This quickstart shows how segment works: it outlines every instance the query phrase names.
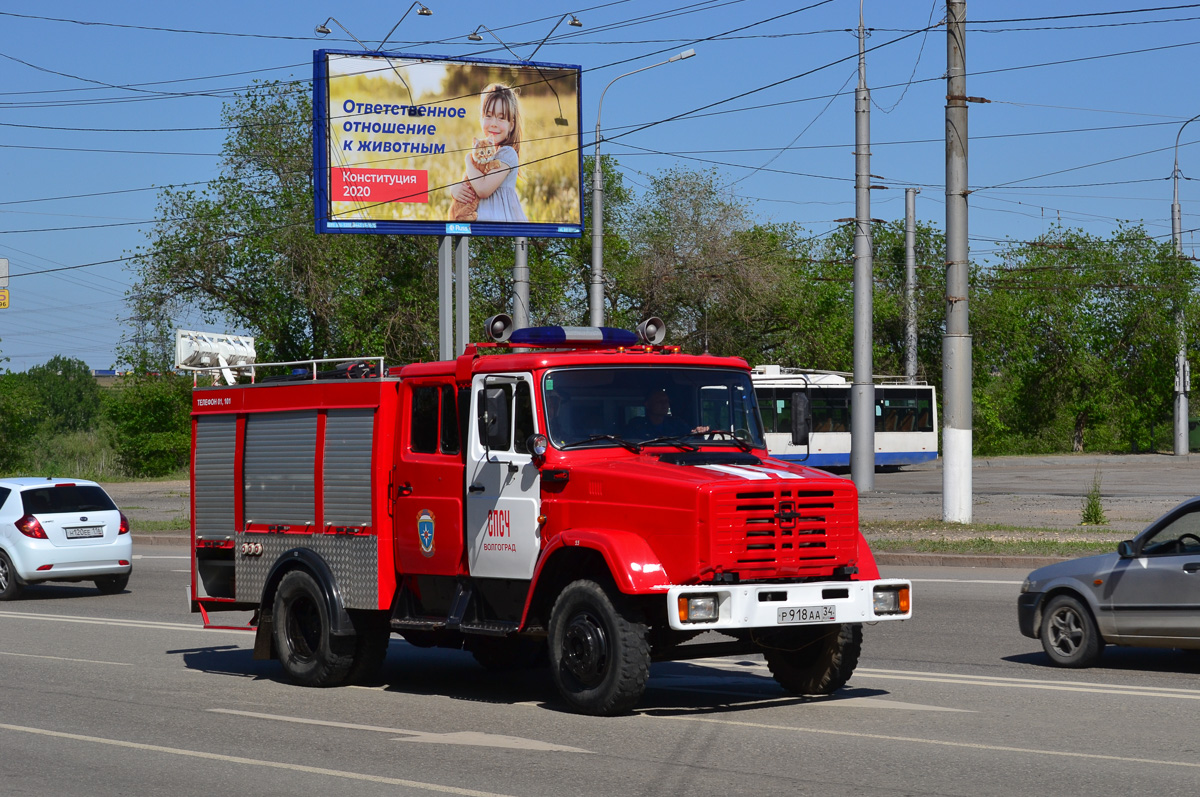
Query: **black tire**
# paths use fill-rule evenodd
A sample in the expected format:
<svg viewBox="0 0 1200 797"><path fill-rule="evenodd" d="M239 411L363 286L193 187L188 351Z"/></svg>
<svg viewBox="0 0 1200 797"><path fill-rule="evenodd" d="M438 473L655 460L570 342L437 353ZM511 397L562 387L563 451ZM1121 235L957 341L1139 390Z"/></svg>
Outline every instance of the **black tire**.
<svg viewBox="0 0 1200 797"><path fill-rule="evenodd" d="M351 615L356 631L356 637L354 645L353 662L346 679L349 683L366 683L374 681L378 677L388 650L391 633L389 619L387 613L380 611L352 611Z"/></svg>
<svg viewBox="0 0 1200 797"><path fill-rule="evenodd" d="M7 601L16 599L22 592L23 586L20 582L12 562L4 552L0 550L0 601Z"/></svg>
<svg viewBox="0 0 1200 797"><path fill-rule="evenodd" d="M311 574L303 570L293 570L284 575L276 592L273 605L273 626L276 648L285 672L299 684L314 687L326 687L339 685L345 681L354 662L353 652L355 640L335 639L331 633L331 621L328 608L319 585Z"/></svg>
<svg viewBox="0 0 1200 797"><path fill-rule="evenodd" d="M130 573L119 575L101 576L94 579L94 583L99 592L106 595L115 594L122 592L126 589L130 578Z"/></svg>
<svg viewBox="0 0 1200 797"><path fill-rule="evenodd" d="M477 662L485 669L496 672L535 668L546 665L546 641L520 637L473 637L468 644L468 648Z"/></svg>
<svg viewBox="0 0 1200 797"><path fill-rule="evenodd" d="M793 629L773 635L760 644L769 669L775 679L785 690L797 695L829 695L841 688L848 682L856 667L861 653L862 639L862 624L836 624Z"/></svg>
<svg viewBox="0 0 1200 797"><path fill-rule="evenodd" d="M1060 667L1081 668L1090 666L1098 660L1103 650L1104 645L1089 609L1072 595L1058 595L1050 600L1043 611L1040 633L1043 648L1053 664Z"/></svg>
<svg viewBox="0 0 1200 797"><path fill-rule="evenodd" d="M567 585L556 599L550 616L548 644L552 677L561 696L576 711L589 715L610 716L627 712L637 703L645 689L649 674L650 654L647 626L640 615L620 593L589 580L578 580Z"/></svg>

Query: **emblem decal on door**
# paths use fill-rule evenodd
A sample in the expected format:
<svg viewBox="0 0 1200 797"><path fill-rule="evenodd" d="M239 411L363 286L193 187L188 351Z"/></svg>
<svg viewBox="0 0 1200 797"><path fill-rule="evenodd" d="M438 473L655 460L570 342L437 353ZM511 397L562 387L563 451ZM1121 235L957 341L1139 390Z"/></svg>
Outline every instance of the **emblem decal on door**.
<svg viewBox="0 0 1200 797"><path fill-rule="evenodd" d="M420 546L422 554L426 557L432 557L434 553L435 518L432 512L423 508L417 515L417 528Z"/></svg>

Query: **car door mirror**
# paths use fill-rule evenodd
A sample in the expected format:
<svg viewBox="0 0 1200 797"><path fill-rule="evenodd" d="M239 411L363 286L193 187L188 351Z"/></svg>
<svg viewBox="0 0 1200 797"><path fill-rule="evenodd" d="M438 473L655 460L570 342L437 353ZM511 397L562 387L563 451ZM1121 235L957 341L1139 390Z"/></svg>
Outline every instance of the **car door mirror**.
<svg viewBox="0 0 1200 797"><path fill-rule="evenodd" d="M811 407L808 393L798 391L791 394L791 441L793 445L802 446L808 446L811 424Z"/></svg>
<svg viewBox="0 0 1200 797"><path fill-rule="evenodd" d="M1120 557L1124 559L1135 558L1136 554L1133 541L1129 540L1125 540L1118 543L1117 551Z"/></svg>

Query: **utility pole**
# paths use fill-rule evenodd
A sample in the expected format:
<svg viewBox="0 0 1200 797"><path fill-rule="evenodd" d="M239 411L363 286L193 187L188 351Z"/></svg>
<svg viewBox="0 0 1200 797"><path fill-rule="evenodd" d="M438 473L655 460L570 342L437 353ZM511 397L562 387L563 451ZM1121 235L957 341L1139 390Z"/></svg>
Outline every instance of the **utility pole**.
<svg viewBox="0 0 1200 797"><path fill-rule="evenodd" d="M854 310L853 379L851 399L851 477L859 492L872 491L874 484L874 451L875 407L873 377L873 264L870 207L870 96L865 77L865 31L860 0L858 85L855 96L855 129L856 133L855 170L856 209L854 247Z"/></svg>
<svg viewBox="0 0 1200 797"><path fill-rule="evenodd" d="M1189 453L1188 429L1189 417L1190 367L1187 357L1187 345L1182 302L1175 312L1177 342L1174 413L1174 455L1185 456ZM1184 255L1183 249L1181 225L1181 210L1179 202L1178 180L1179 176L1178 157L1179 140L1185 127L1200 116L1196 115L1184 122L1177 133L1175 145L1175 157L1172 177L1173 183L1173 202L1171 208L1172 234L1177 256L1182 259Z"/></svg>
<svg viewBox="0 0 1200 797"><path fill-rule="evenodd" d="M513 273L514 290L512 316L514 329L521 329L530 326L530 307L529 303L530 283L530 277L528 265L528 239L524 236L519 236L515 239L515 257Z"/></svg>
<svg viewBox="0 0 1200 797"><path fill-rule="evenodd" d="M972 341L969 332L968 299L968 142L965 49L966 0L947 0L947 98L946 111L946 320L943 347L943 521L967 524L972 521Z"/></svg>
<svg viewBox="0 0 1200 797"><path fill-rule="evenodd" d="M911 187L905 189L905 238L906 270L905 293L906 319L905 344L906 348L905 372L907 384L915 384L917 368L917 312L915 287L916 283L915 224L915 201L920 189Z"/></svg>

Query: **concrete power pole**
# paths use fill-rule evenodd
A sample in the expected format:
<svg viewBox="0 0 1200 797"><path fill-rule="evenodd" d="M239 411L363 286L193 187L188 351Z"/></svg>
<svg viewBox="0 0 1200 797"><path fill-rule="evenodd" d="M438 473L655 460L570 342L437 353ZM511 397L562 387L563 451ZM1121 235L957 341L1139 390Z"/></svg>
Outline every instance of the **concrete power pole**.
<svg viewBox="0 0 1200 797"><path fill-rule="evenodd" d="M919 188L905 188L905 242L906 264L905 296L906 318L905 343L906 348L905 371L907 384L915 384L917 369L917 313L915 289L916 285L915 222L915 202Z"/></svg>
<svg viewBox="0 0 1200 797"><path fill-rule="evenodd" d="M875 406L873 380L873 262L870 209L870 96L865 77L865 31L860 0L859 47L859 80L855 97L855 126L856 134L855 167L856 212L854 245L853 378L851 405L851 477L859 492L872 491L874 483L874 452Z"/></svg>
<svg viewBox="0 0 1200 797"><path fill-rule="evenodd" d="M530 306L529 302L530 286L530 277L528 265L528 239L522 235L514 238L515 246L515 256L513 274L514 289L512 318L514 329L521 329L530 326Z"/></svg>
<svg viewBox="0 0 1200 797"><path fill-rule="evenodd" d="M943 341L943 521L969 524L972 519L972 341L969 332L968 299L968 122L965 69L966 0L947 0L947 97L946 112L946 325Z"/></svg>

